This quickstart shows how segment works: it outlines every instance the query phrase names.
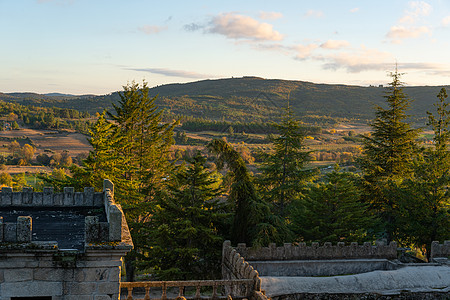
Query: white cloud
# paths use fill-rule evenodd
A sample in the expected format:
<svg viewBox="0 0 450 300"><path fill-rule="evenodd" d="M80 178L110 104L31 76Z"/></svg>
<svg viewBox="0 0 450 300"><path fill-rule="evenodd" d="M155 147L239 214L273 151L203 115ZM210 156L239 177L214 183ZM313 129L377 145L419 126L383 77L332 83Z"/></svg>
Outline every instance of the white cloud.
<svg viewBox="0 0 450 300"><path fill-rule="evenodd" d="M428 26L412 27L396 26L392 26L390 30L386 35L392 42L396 43L400 43L402 39L413 38L417 38L425 34L431 34L431 30Z"/></svg>
<svg viewBox="0 0 450 300"><path fill-rule="evenodd" d="M450 15L448 16L447 16L443 18L441 23L442 23L443 26L449 26L450 24Z"/></svg>
<svg viewBox="0 0 450 300"><path fill-rule="evenodd" d="M140 31L148 35L155 34L165 30L167 30L167 26L162 26L144 25L146 26L139 27L139 31Z"/></svg>
<svg viewBox="0 0 450 300"><path fill-rule="evenodd" d="M342 40L329 40L324 43L321 44L320 47L326 49L337 49L344 48L350 46L350 44L348 41Z"/></svg>
<svg viewBox="0 0 450 300"><path fill-rule="evenodd" d="M407 11L407 15L408 14L415 17L423 16L427 16L431 13L432 9L432 6L426 2L424 1L411 1L413 2L409 2L409 6L410 10Z"/></svg>
<svg viewBox="0 0 450 300"><path fill-rule="evenodd" d="M275 20L283 17L283 14L279 12L265 12L263 11L259 13L259 18L265 20Z"/></svg>
<svg viewBox="0 0 450 300"><path fill-rule="evenodd" d="M324 16L323 12L322 11L312 10L308 10L305 14L306 17L314 17L319 18Z"/></svg>
<svg viewBox="0 0 450 300"><path fill-rule="evenodd" d="M303 45L299 44L292 47L290 48L295 51L295 59L302 60L306 59L311 56L312 52L319 47L319 45L312 43L313 44Z"/></svg>
<svg viewBox="0 0 450 300"><path fill-rule="evenodd" d="M355 13L359 11L359 8L354 8L350 10L351 13Z"/></svg>
<svg viewBox="0 0 450 300"><path fill-rule="evenodd" d="M374 70L387 70L393 64L394 60L391 54L387 52L383 52L375 49L369 49L362 47L354 51L348 52L343 52L322 58L327 61L323 66L325 70L326 69L336 70L339 69L345 69L351 73L358 73L363 71Z"/></svg>
<svg viewBox="0 0 450 300"><path fill-rule="evenodd" d="M273 25L266 23L262 23L250 17L231 13L225 13L212 18L208 32L213 33L222 34L228 38L235 39L265 40L274 41L283 40L283 35L273 29Z"/></svg>

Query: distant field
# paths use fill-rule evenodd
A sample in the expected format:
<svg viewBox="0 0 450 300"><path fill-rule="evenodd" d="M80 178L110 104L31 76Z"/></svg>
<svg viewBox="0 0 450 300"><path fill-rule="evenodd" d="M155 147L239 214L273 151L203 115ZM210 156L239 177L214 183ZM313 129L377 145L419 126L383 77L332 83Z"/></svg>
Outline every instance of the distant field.
<svg viewBox="0 0 450 300"><path fill-rule="evenodd" d="M71 132L62 132L45 130L24 129L8 131L0 131L0 137L13 138L19 139L25 137L31 138L36 148L36 155L47 149L57 152L61 152L65 150L68 150L71 156L74 157L81 153L90 151L92 148L88 142L86 136L82 134ZM6 146L10 143L5 141L0 141L0 145L4 145Z"/></svg>

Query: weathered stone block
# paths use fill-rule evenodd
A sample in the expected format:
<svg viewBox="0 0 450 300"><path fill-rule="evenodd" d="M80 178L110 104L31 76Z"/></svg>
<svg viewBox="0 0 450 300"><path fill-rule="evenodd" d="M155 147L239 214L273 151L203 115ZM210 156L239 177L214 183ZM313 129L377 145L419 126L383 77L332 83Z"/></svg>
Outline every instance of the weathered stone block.
<svg viewBox="0 0 450 300"><path fill-rule="evenodd" d="M2 288L1 293L2 299L8 299L11 297L28 297L35 296L33 297L44 296L52 296L52 299L57 299L57 297L62 295L62 282L53 282L31 281L26 282L6 282L2 284Z"/></svg>
<svg viewBox="0 0 450 300"><path fill-rule="evenodd" d="M44 187L43 190L43 206L52 206L54 205L53 198L53 188L51 187Z"/></svg>
<svg viewBox="0 0 450 300"><path fill-rule="evenodd" d="M32 205L35 206L42 206L43 204L43 192L34 192L33 194Z"/></svg>
<svg viewBox="0 0 450 300"><path fill-rule="evenodd" d="M92 187L85 187L84 190L83 206L93 206L94 204L94 188Z"/></svg>
<svg viewBox="0 0 450 300"><path fill-rule="evenodd" d="M95 300L109 300L118 298L118 296L112 297L111 297L107 295L96 295L94 299Z"/></svg>
<svg viewBox="0 0 450 300"><path fill-rule="evenodd" d="M12 193L13 191L11 187L2 187L1 194L1 205L4 206L10 206L12 203Z"/></svg>
<svg viewBox="0 0 450 300"><path fill-rule="evenodd" d="M32 234L32 218L28 216L19 216L17 219L17 242L22 243L27 243L31 242Z"/></svg>
<svg viewBox="0 0 450 300"><path fill-rule="evenodd" d="M74 196L74 205L77 206L83 206L84 204L84 193L80 192L76 192Z"/></svg>
<svg viewBox="0 0 450 300"><path fill-rule="evenodd" d="M108 221L109 223L109 241L121 241L122 239L122 214L121 210L116 206L118 205L111 205L109 209Z"/></svg>
<svg viewBox="0 0 450 300"><path fill-rule="evenodd" d="M99 220L98 216L86 216L85 219L85 238L87 243L97 242L99 239Z"/></svg>
<svg viewBox="0 0 450 300"><path fill-rule="evenodd" d="M3 218L4 217L0 216L0 242L3 242L4 238L4 225Z"/></svg>
<svg viewBox="0 0 450 300"><path fill-rule="evenodd" d="M117 268L111 268L109 272L109 281L115 282L119 282L120 281L120 277L121 269L120 267L115 267Z"/></svg>
<svg viewBox="0 0 450 300"><path fill-rule="evenodd" d="M98 293L101 294L109 294L118 293L119 291L119 282L114 283L112 282L102 282L98 283Z"/></svg>
<svg viewBox="0 0 450 300"><path fill-rule="evenodd" d="M6 282L17 282L32 281L33 277L33 270L31 269L20 268L16 269L5 269L4 272L4 277Z"/></svg>
<svg viewBox="0 0 450 300"><path fill-rule="evenodd" d="M94 193L93 198L93 206L96 207L102 207L104 205L103 194L104 193Z"/></svg>
<svg viewBox="0 0 450 300"><path fill-rule="evenodd" d="M4 241L7 242L17 242L17 223L4 223Z"/></svg>
<svg viewBox="0 0 450 300"><path fill-rule="evenodd" d="M23 187L22 192L22 204L25 205L32 205L33 191L31 187Z"/></svg>
<svg viewBox="0 0 450 300"><path fill-rule="evenodd" d="M18 206L22 206L22 192L13 192L12 195L12 205Z"/></svg>
<svg viewBox="0 0 450 300"><path fill-rule="evenodd" d="M95 282L100 281L108 281L109 272L109 268L86 268L85 271L85 280L86 282L95 281Z"/></svg>
<svg viewBox="0 0 450 300"><path fill-rule="evenodd" d="M109 223L107 222L99 222L98 227L98 240L101 241L109 241Z"/></svg>
<svg viewBox="0 0 450 300"><path fill-rule="evenodd" d="M66 206L73 206L74 204L74 188L72 187L64 187L64 194L63 205Z"/></svg>
<svg viewBox="0 0 450 300"><path fill-rule="evenodd" d="M93 298L93 296L91 295L66 295L64 298L64 300L92 300ZM112 299L108 297L108 300L110 300Z"/></svg>
<svg viewBox="0 0 450 300"><path fill-rule="evenodd" d="M65 269L59 268L37 268L33 270L33 279L37 281L37 280L44 281L62 281L66 278L64 278Z"/></svg>
<svg viewBox="0 0 450 300"><path fill-rule="evenodd" d="M103 184L103 189L104 193L108 188L110 190L113 195L114 193L114 184L108 179L104 179Z"/></svg>
<svg viewBox="0 0 450 300"><path fill-rule="evenodd" d="M95 290L96 292L97 286L98 285L94 282L73 282L67 284L70 285L70 295L92 295Z"/></svg>
<svg viewBox="0 0 450 300"><path fill-rule="evenodd" d="M54 193L53 196L53 205L56 206L63 206L63 194L59 193Z"/></svg>

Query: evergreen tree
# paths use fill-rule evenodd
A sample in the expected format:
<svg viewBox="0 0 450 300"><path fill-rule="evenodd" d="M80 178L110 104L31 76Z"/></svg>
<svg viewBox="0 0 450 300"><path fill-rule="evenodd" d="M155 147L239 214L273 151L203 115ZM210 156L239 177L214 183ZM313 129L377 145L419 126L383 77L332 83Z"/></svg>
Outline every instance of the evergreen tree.
<svg viewBox="0 0 450 300"><path fill-rule="evenodd" d="M235 150L226 141L217 139L210 142L207 146L210 151L217 155L217 166L220 170L226 162L232 182L228 198L229 203L232 205L234 214L231 232L231 239L233 243L246 243L249 245L266 245L270 242L281 243L290 237L289 232L284 223L278 216L272 214L270 205L261 199L258 195L253 182L253 179L239 153Z"/></svg>
<svg viewBox="0 0 450 300"><path fill-rule="evenodd" d="M272 141L274 148L274 153L262 153L261 175L259 179L259 183L264 193L264 197L270 202L274 204L277 213L282 217L286 217L285 208L293 199L299 198L304 186L314 176L314 170L305 170L305 166L310 160L310 152L305 151L304 141L305 136L300 126L300 122L295 119L289 106L280 124L273 124L279 134Z"/></svg>
<svg viewBox="0 0 450 300"><path fill-rule="evenodd" d="M376 222L375 218L368 214L368 204L363 203L361 198L362 192L359 176L349 172L341 172L340 168L336 165L334 171L326 175L323 182L311 186L303 199L297 200L293 203L291 211L291 227L293 231L305 241L332 242L360 242L369 240L373 240L373 233L372 228Z"/></svg>
<svg viewBox="0 0 450 300"><path fill-rule="evenodd" d="M413 172L412 163L418 149L416 142L419 130L411 128L410 124L406 120L408 116L406 111L411 102L403 92L402 88L403 84L400 79L401 74L396 71L391 73L392 81L389 85L387 92L385 96L387 108L376 106L376 118L369 124L372 128L372 132L370 136L363 136L363 152L359 162L362 170L366 185L366 201L371 204L372 208L377 215L381 216L385 224L383 234L388 241L391 241L396 230L394 215L397 205L397 200L393 195L393 190L397 189L403 179L411 176Z"/></svg>
<svg viewBox="0 0 450 300"><path fill-rule="evenodd" d="M429 258L431 242L437 240L446 240L450 238L450 194L448 190L450 183L450 156L448 146L450 139L450 111L448 108L449 104L446 100L447 96L446 90L443 87L437 96L439 100L435 105L437 112L436 116L428 112L429 120L428 125L431 126L434 132L434 147L423 149L423 155L418 158L415 165L415 176L405 182L400 196L399 211L397 217L399 221L400 231L401 237L404 241L424 250Z"/></svg>
<svg viewBox="0 0 450 300"><path fill-rule="evenodd" d="M169 188L167 196L158 199L152 222L151 247L146 251L158 277L163 280L178 280L216 278L220 275L221 247L223 239L218 230L227 217L225 206L219 200L222 191L217 188L217 180L205 166L206 159L198 152L190 161L189 167L181 166L169 179Z"/></svg>

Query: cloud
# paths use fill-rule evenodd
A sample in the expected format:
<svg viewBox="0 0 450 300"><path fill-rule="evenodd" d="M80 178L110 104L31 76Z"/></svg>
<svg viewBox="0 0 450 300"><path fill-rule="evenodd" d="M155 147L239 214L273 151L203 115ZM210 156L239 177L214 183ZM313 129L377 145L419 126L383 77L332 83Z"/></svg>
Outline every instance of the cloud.
<svg viewBox="0 0 450 300"><path fill-rule="evenodd" d="M220 34L232 39L266 40L269 41L278 41L283 39L283 35L273 29L273 26L267 23L261 23L251 17L230 13L225 13L214 17L211 21L207 32Z"/></svg>
<svg viewBox="0 0 450 300"><path fill-rule="evenodd" d="M392 42L396 43L400 43L402 39L413 38L417 38L425 34L431 34L431 30L428 26L412 27L396 26L392 26L390 30L386 35Z"/></svg>
<svg viewBox="0 0 450 300"><path fill-rule="evenodd" d="M324 16L323 12L322 11L312 10L308 10L305 14L306 17L314 17L319 18Z"/></svg>
<svg viewBox="0 0 450 300"><path fill-rule="evenodd" d="M409 2L409 10L407 11L407 15L408 14L415 17L423 16L427 16L431 13L432 9L432 6L426 2L424 1L411 1L413 2Z"/></svg>
<svg viewBox="0 0 450 300"><path fill-rule="evenodd" d="M374 49L370 49L362 47L354 51L347 52L343 52L325 57L321 58L327 62L323 66L324 69L335 70L344 69L351 73L358 73L363 71L376 70L385 70L389 69L394 61L394 59L391 54Z"/></svg>
<svg viewBox="0 0 450 300"><path fill-rule="evenodd" d="M165 30L167 30L167 26L160 26L147 25L137 28L140 29L138 30L148 35L155 34Z"/></svg>
<svg viewBox="0 0 450 300"><path fill-rule="evenodd" d="M318 48L320 46L314 43L310 43L312 44L304 45L299 44L292 47L290 48L293 49L295 52L295 59L299 60L303 60L309 58L314 50Z"/></svg>
<svg viewBox="0 0 450 300"><path fill-rule="evenodd" d="M210 78L221 77L219 76L215 76L207 74L203 74L195 72L189 71L179 70L175 70L164 68L125 68L125 69L133 71L145 72L162 75L170 77L175 77L188 78L199 79Z"/></svg>
<svg viewBox="0 0 450 300"><path fill-rule="evenodd" d="M259 13L259 18L265 20L275 20L283 17L282 13L278 12L265 12L263 11Z"/></svg>
<svg viewBox="0 0 450 300"><path fill-rule="evenodd" d="M324 43L323 43L319 46L324 49L331 49L333 50L348 47L350 46L350 43L348 41L342 40L329 40Z"/></svg>
<svg viewBox="0 0 450 300"><path fill-rule="evenodd" d="M187 24L182 27L187 31L196 31L201 29L204 28L204 25L202 25L195 23L190 23L192 24Z"/></svg>
<svg viewBox="0 0 450 300"><path fill-rule="evenodd" d="M359 11L359 8L354 8L350 10L351 13L355 13Z"/></svg>
<svg viewBox="0 0 450 300"><path fill-rule="evenodd" d="M450 15L445 17L444 17L441 22L443 27L444 25L445 27L450 25Z"/></svg>

